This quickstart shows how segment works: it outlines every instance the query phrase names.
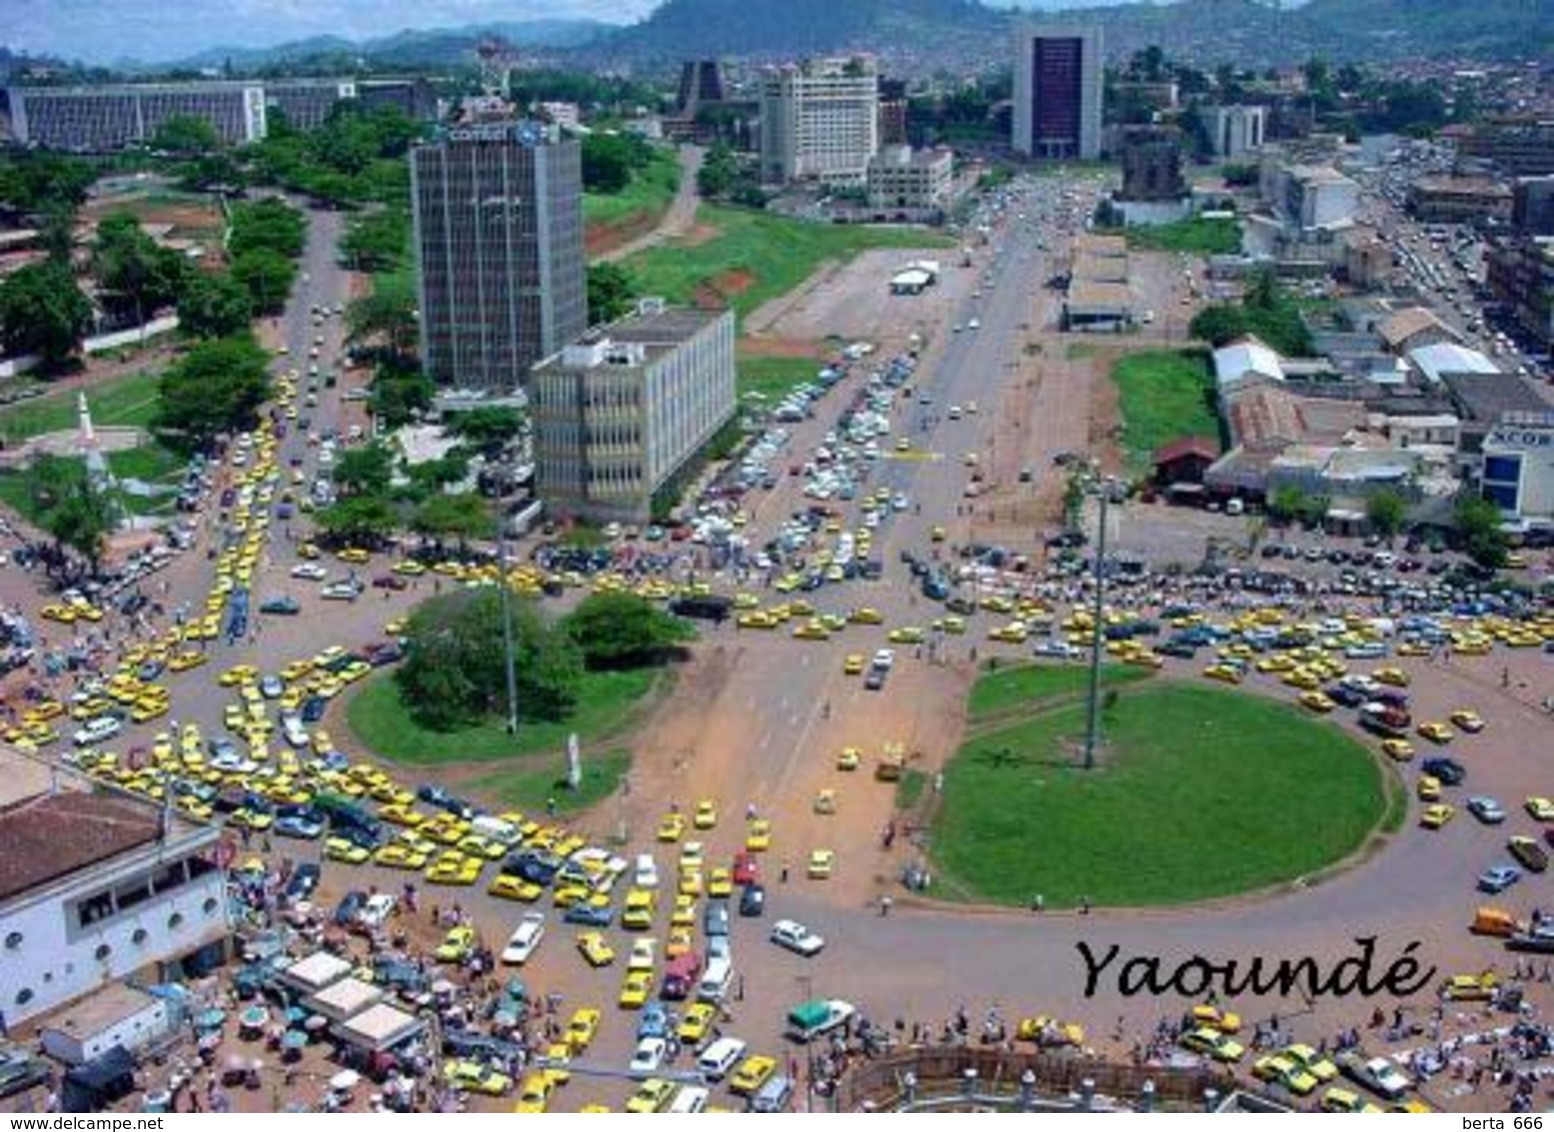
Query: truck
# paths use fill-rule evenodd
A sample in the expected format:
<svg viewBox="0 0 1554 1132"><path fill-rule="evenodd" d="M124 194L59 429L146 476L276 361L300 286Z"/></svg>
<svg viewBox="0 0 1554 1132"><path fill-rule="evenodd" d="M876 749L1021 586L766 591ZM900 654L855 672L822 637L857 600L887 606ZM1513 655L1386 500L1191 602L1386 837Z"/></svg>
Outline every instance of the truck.
<svg viewBox="0 0 1554 1132"><path fill-rule="evenodd" d="M708 620L718 623L725 621L730 614L732 607L732 600L722 595L698 595L687 597L677 598L669 604L669 611L678 616L691 619Z"/></svg>
<svg viewBox="0 0 1554 1132"><path fill-rule="evenodd" d="M510 537L520 538L529 533L542 518L544 513L544 506L542 501L535 499L519 505L510 513L506 521L507 533Z"/></svg>
<svg viewBox="0 0 1554 1132"><path fill-rule="evenodd" d="M813 999L795 1006L787 1013L785 1033L791 1040L806 1043L847 1024L857 1010L852 1004L840 999Z"/></svg>

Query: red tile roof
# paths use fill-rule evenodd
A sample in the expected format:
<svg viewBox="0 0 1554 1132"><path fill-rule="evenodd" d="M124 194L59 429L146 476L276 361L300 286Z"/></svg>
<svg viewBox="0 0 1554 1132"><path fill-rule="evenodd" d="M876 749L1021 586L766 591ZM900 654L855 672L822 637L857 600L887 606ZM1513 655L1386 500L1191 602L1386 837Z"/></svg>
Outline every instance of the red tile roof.
<svg viewBox="0 0 1554 1132"><path fill-rule="evenodd" d="M154 809L144 804L105 795L72 791L33 797L0 811L0 900L5 900L98 862L109 859L157 839L160 821Z"/></svg>
<svg viewBox="0 0 1554 1132"><path fill-rule="evenodd" d="M1210 438L1195 436L1189 436L1174 441L1160 448L1153 453L1152 462L1156 466L1170 463L1189 455L1196 455L1211 461L1217 458L1220 451L1219 444Z"/></svg>

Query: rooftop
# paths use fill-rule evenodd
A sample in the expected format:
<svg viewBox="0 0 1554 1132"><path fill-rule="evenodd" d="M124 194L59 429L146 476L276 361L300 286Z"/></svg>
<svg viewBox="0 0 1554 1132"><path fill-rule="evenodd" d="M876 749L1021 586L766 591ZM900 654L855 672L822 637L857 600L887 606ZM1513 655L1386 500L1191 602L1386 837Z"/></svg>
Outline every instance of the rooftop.
<svg viewBox="0 0 1554 1132"><path fill-rule="evenodd" d="M1363 403L1300 396L1278 385L1260 384L1236 392L1227 405L1227 424L1234 444L1251 449L1271 449L1293 444L1333 445L1342 441L1347 434L1365 424L1366 410Z"/></svg>
<svg viewBox="0 0 1554 1132"><path fill-rule="evenodd" d="M644 365L690 340L703 330L726 316L728 310L696 307L666 306L659 300L640 300L636 311L610 323L593 328L576 341L535 366L534 371L592 368L613 360L615 364ZM615 352L610 347L639 347Z"/></svg>
<svg viewBox="0 0 1554 1132"><path fill-rule="evenodd" d="M1123 283L1081 279L1075 279L1068 290L1068 305L1071 311L1075 309L1086 310L1098 309L1125 312L1132 308L1132 296L1129 287Z"/></svg>
<svg viewBox="0 0 1554 1132"><path fill-rule="evenodd" d="M1430 382L1439 382L1445 373L1500 374L1500 370L1491 360L1481 353L1456 343L1437 343L1408 351L1407 360Z"/></svg>
<svg viewBox="0 0 1554 1132"><path fill-rule="evenodd" d="M79 870L158 840L160 825L158 811L147 805L107 794L67 791L27 799L0 810L0 902Z"/></svg>
<svg viewBox="0 0 1554 1132"><path fill-rule="evenodd" d="M1515 375L1458 372L1444 375L1444 382L1453 399L1469 419L1485 424L1498 423L1506 413L1547 412L1551 408L1534 386Z"/></svg>
<svg viewBox="0 0 1554 1132"><path fill-rule="evenodd" d="M1399 347L1409 338L1423 330L1432 329L1441 332L1454 339L1458 338L1458 334L1427 308L1415 306L1397 311L1378 325L1377 333L1388 347L1394 349Z"/></svg>
<svg viewBox="0 0 1554 1132"><path fill-rule="evenodd" d="M44 1024L43 1028L59 1032L79 1041L85 1041L120 1022L144 1011L156 1003L156 999L145 991L122 983L107 983L98 990L66 1006Z"/></svg>
<svg viewBox="0 0 1554 1132"><path fill-rule="evenodd" d="M1127 242L1124 236L1107 235L1090 232L1078 235L1073 242L1076 258L1081 252L1099 256L1127 256Z"/></svg>
<svg viewBox="0 0 1554 1132"><path fill-rule="evenodd" d="M1412 190L1419 193L1484 195L1509 199L1512 194L1510 189L1500 181L1487 175L1448 174L1424 175L1413 182Z"/></svg>
<svg viewBox="0 0 1554 1132"><path fill-rule="evenodd" d="M1075 255L1072 277L1077 280L1086 280L1102 282L1125 282L1129 276L1128 258L1081 251Z"/></svg>
<svg viewBox="0 0 1554 1132"><path fill-rule="evenodd" d="M1280 381L1286 380L1280 355L1256 337L1250 335L1213 351L1213 360L1216 384L1222 391L1228 385L1245 379L1249 374Z"/></svg>

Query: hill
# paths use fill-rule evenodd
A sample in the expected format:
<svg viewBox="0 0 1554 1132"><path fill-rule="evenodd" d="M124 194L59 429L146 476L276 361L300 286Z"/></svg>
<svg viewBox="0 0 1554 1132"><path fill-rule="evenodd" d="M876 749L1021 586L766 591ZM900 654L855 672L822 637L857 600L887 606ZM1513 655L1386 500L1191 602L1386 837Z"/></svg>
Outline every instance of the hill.
<svg viewBox="0 0 1554 1132"><path fill-rule="evenodd" d="M751 4L742 0L667 0L645 20L610 35L597 46L603 51L642 58L666 60L700 56L794 57L799 55L853 49L889 54L939 48L950 50L972 43L987 48L999 40L1008 18L972 0L784 0L780 3Z"/></svg>
<svg viewBox="0 0 1554 1132"><path fill-rule="evenodd" d="M1554 48L1554 0L1477 0L1469 5L1459 0L1309 0L1299 14L1348 48L1347 56L1393 58L1444 53L1489 57L1534 55L1546 59Z"/></svg>
<svg viewBox="0 0 1554 1132"><path fill-rule="evenodd" d="M212 48L172 64L158 64L157 69L220 67L228 63L241 70L338 58L363 59L370 64L406 66L444 66L468 63L476 46L486 37L499 36L519 48L542 49L576 48L592 42L609 26L594 21L567 19L543 19L537 20L473 25L442 29L403 30L388 36L356 41L336 36L312 37L263 48Z"/></svg>

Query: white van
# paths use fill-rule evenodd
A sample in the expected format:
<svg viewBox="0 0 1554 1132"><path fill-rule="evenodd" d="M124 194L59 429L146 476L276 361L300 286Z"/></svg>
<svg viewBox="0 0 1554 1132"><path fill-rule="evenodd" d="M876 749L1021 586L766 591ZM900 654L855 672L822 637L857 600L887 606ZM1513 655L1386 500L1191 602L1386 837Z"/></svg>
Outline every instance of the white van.
<svg viewBox="0 0 1554 1132"><path fill-rule="evenodd" d="M709 1080L720 1080L736 1065L743 1056L748 1044L735 1037L721 1037L710 1046L697 1058L697 1069Z"/></svg>
<svg viewBox="0 0 1554 1132"><path fill-rule="evenodd" d="M707 1089L699 1086L685 1085L680 1088L666 1112L673 1114L678 1113L700 1113L705 1111L710 1095Z"/></svg>
<svg viewBox="0 0 1554 1132"><path fill-rule="evenodd" d="M733 972L732 960L727 955L711 955L698 987L697 995L700 1000L711 1002L720 1002L726 996Z"/></svg>
<svg viewBox="0 0 1554 1132"><path fill-rule="evenodd" d="M515 845L521 836L519 829L511 823L486 815L475 817L471 823L471 832L509 846Z"/></svg>
<svg viewBox="0 0 1554 1132"><path fill-rule="evenodd" d="M754 1095L749 1098L748 1108L751 1113L774 1113L786 1111L791 1101L794 1090L794 1081L789 1077L779 1074L769 1079Z"/></svg>

